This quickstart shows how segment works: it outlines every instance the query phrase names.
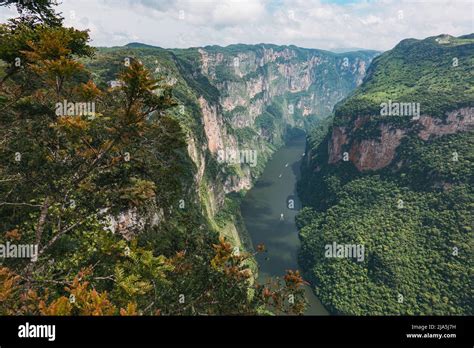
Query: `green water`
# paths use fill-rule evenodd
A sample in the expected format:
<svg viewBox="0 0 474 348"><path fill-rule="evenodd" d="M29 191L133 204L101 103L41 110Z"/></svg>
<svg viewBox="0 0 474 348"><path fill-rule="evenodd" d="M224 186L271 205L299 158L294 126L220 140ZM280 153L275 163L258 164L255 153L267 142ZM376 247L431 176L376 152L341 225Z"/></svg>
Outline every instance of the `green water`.
<svg viewBox="0 0 474 348"><path fill-rule="evenodd" d="M276 152L268 163L263 173L255 185L246 195L241 207L242 215L254 246L262 243L266 246L267 252L258 254L256 258L259 265L259 281L264 281L267 277L283 276L288 269L298 270L297 255L300 244L294 219L301 206L296 193L296 183L299 176L301 159L305 148L305 137L300 137L287 143L287 145ZM309 305L306 315L327 315L328 313L309 287L305 287L306 297ZM295 210L288 209L288 199L293 199L295 204Z"/></svg>

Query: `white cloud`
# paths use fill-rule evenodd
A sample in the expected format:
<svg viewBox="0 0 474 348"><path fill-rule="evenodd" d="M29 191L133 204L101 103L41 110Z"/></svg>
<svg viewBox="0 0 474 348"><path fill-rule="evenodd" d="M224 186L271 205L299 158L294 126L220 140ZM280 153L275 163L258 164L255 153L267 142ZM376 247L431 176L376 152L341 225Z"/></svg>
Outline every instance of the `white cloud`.
<svg viewBox="0 0 474 348"><path fill-rule="evenodd" d="M213 44L226 45L234 43L260 43L291 44L307 47L330 49L341 47L358 47L382 50L390 49L401 40L410 37L421 38L446 33L456 36L474 32L474 2L469 0L356 0L346 3L316 0L63 0L60 9L66 18L66 24L83 29L90 28L94 45L101 46L123 45L131 41L138 41L163 47L187 47ZM1 13L0 20L12 15ZM75 17L71 18L70 11L74 11Z"/></svg>

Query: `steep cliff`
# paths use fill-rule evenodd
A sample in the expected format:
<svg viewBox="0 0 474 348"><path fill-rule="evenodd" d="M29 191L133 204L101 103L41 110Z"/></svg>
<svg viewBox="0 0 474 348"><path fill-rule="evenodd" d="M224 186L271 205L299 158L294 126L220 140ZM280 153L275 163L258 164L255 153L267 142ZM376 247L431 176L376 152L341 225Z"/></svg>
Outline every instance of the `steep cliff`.
<svg viewBox="0 0 474 348"><path fill-rule="evenodd" d="M196 49L200 57L189 58L195 51L175 51L176 59L190 62L187 66L183 62L181 73L189 79L193 79L192 84L198 84L204 77L219 93L213 97L199 96L199 102L209 151L214 155L221 151L237 152L246 149L256 151L259 160L256 166L246 166L242 163L237 163L239 175L232 175L226 179L225 185L226 193L250 187L251 181L256 177L275 147L281 146L288 128L291 127L303 129L316 119L328 115L331 111L335 103L339 101L361 82L370 60L375 56L375 52L358 52L337 55L329 52L271 45L234 45L223 48L215 46Z"/></svg>
<svg viewBox="0 0 474 348"><path fill-rule="evenodd" d="M472 238L472 203L474 199L474 73L474 39L472 35L455 38L447 34L422 40L405 39L393 49L374 59L362 84L347 99L336 105L333 119L328 118L310 133L299 189L305 207L298 217L302 246L300 262L321 300L331 312L343 314L445 314L473 314L473 308L468 296L470 283L468 275L473 264L469 257ZM360 255L340 253L334 260L326 251L333 243L361 251Z"/></svg>
<svg viewBox="0 0 474 348"><path fill-rule="evenodd" d="M473 130L474 124L474 82L472 49L472 39L465 37L457 38L446 35L442 35L421 41L410 39L404 40L392 50L376 58L368 72L366 81L353 95L336 108L336 115L329 148L329 163L335 163L343 159L343 152L347 152L349 160L361 171L381 169L390 164L395 156L397 148L404 137L415 135L425 141L438 136Z"/></svg>
<svg viewBox="0 0 474 348"><path fill-rule="evenodd" d="M444 120L435 117L430 115L421 115L418 120L414 121L408 125L394 125L389 122L378 122L375 131L379 133L378 136L370 137L358 137L357 131L364 128L371 121L371 117L357 117L351 125L343 126L333 126L328 152L330 165L342 160L346 151L347 159L353 163L359 171L377 170L385 167L391 163L396 155L396 151L402 140L406 136L414 134L424 141L437 137L449 134L454 134L460 132L466 132L474 129L474 107L465 107L447 112Z"/></svg>
<svg viewBox="0 0 474 348"><path fill-rule="evenodd" d="M329 114L335 104L343 98L360 83L371 60L377 52L356 52L339 55L324 51L269 45L233 45L225 48L214 46L197 49L198 57L195 50L175 51L175 55L180 62L181 72L192 85L201 84L203 78L220 93L212 96L200 96L199 102L203 120L203 126L207 141L207 148L212 156L219 156L219 152L240 154L244 151L254 151L256 158L255 164L221 161L221 177L224 193L239 192L250 188L253 180L257 177L274 150L283 144L289 129L304 129L313 124L316 120Z"/></svg>
<svg viewBox="0 0 474 348"><path fill-rule="evenodd" d="M127 58L138 58L166 85L171 85L178 104L173 115L181 124L187 137L189 163L194 180L183 184L188 188L189 196L198 205L211 226L231 239L238 246L245 237L238 235L239 216L238 205L240 194L249 189L264 167L266 162L273 152L284 143L286 137L313 124L316 120L329 114L335 104L349 94L361 81L371 60L377 53L373 51L363 51L340 54L291 46L259 45L233 45L226 47L212 46L188 49L168 50L135 44L131 44L126 47L107 49L101 49L97 58L91 65L104 82L113 81L116 72Z"/></svg>

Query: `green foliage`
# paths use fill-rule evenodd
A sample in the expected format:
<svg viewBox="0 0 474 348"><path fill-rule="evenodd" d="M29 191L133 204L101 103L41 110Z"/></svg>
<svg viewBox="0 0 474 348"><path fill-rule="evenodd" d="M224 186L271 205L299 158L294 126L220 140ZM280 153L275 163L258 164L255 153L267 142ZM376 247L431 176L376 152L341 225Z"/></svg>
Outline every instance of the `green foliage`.
<svg viewBox="0 0 474 348"><path fill-rule="evenodd" d="M191 61L197 57L195 51L174 53L151 47L100 49L94 59L87 32L64 27L48 23L50 5L40 1L25 9L38 14L39 18L23 16L0 26L0 139L0 243L34 244L38 246L37 260L10 258L3 260L0 269L0 315L160 315L258 314L269 310L300 314L305 306L301 276L291 273L282 281L275 281L265 286L256 286L250 265L254 255L243 252L236 256L231 244L218 235L207 219L194 185L196 169L187 152L188 135L192 134L199 147L202 136L199 91L208 89L206 97L217 98L218 94L196 71ZM64 101L93 103L96 113L58 112L58 107ZM205 173L205 178L221 169L214 158L206 158L212 169ZM296 297L293 305L284 301L290 293ZM118 86L108 88L109 80L119 81Z"/></svg>
<svg viewBox="0 0 474 348"><path fill-rule="evenodd" d="M299 218L303 245L300 259L316 289L318 296L331 312L339 314L366 315L390 315L394 314L411 315L449 315L472 314L473 309L469 294L470 288L469 271L473 266L470 251L469 223L474 193L468 186L460 186L448 192L436 193L415 192L373 176L352 181L339 192L338 202L322 214L306 210ZM324 257L325 245L334 243L342 244L360 244L365 246L365 258L362 263L352 259L337 259ZM402 198L404 206L401 210L397 203ZM399 294L403 295L403 303L399 303Z"/></svg>
<svg viewBox="0 0 474 348"><path fill-rule="evenodd" d="M223 228L227 222L234 220L236 216L240 215L240 207L242 196L236 193L226 195L224 206L218 212L215 217L216 222Z"/></svg>
<svg viewBox="0 0 474 348"><path fill-rule="evenodd" d="M473 187L472 170L474 149L471 132L449 135L425 142L415 137L409 137L401 144L393 165L378 172L379 176L358 173L351 164L327 165L327 139L309 152L313 162L303 168L303 176L299 184L300 194L307 207L300 212L297 219L302 245L300 261L321 300L333 313L362 315L409 314L457 315L473 313L472 303L469 299L469 274L472 270L471 248ZM342 244L361 244L365 246L366 260L362 263L344 259L330 259L324 256L324 246L335 242ZM398 303L398 294L403 294L404 304ZM399 209L399 200L403 200L403 208ZM318 142L314 141L309 143L317 146Z"/></svg>
<svg viewBox="0 0 474 348"><path fill-rule="evenodd" d="M400 171L399 179L401 183L415 187L429 190L434 186L439 189L453 185L465 183L470 185L474 185L474 143L473 132L466 132L464 133L453 134L429 140L425 142L415 136L405 138L397 151L397 155L393 162L404 164Z"/></svg>
<svg viewBox="0 0 474 348"><path fill-rule="evenodd" d="M59 26L62 22L62 18L55 11L53 7L54 3L50 0L36 0L32 1L18 0L0 0L0 6L16 6L17 11L21 14L26 17L27 16L36 22L42 21L48 25Z"/></svg>
<svg viewBox="0 0 474 348"><path fill-rule="evenodd" d="M337 106L333 125L329 121L314 128L308 136L307 157L302 166L302 176L297 188L305 207L298 215L297 222L302 242L300 262L323 304L333 313L356 315L473 315L472 294L469 276L473 272L472 251L472 213L474 198L473 183L474 147L472 130L434 137L424 141L418 136L419 126L407 117L378 118L381 103L389 100L401 102L420 102L422 114L441 117L447 112L473 104L472 83L473 42L471 38L449 38L449 43L438 43L440 37L421 40L404 40L392 50L374 59L363 84L349 97ZM342 151L349 151L354 140L380 138L380 125L388 122L392 128L402 129L406 134L397 148L395 156L389 165L382 169L370 172L359 172L351 161L328 164L328 148L333 126L344 126L350 143L343 146ZM362 245L366 248L363 262L352 258L331 258L325 256L325 247L333 243ZM366 122L356 127L353 122L358 117L364 117ZM460 61L458 67L452 64L455 57Z"/></svg>
<svg viewBox="0 0 474 348"><path fill-rule="evenodd" d="M380 104L388 101L401 102L420 103L420 114L442 117L449 111L474 104L474 74L472 70L474 63L474 39L439 36L421 40L409 39L401 41L395 48L375 58L369 68L363 84L347 99L335 108L337 125L343 125L357 116L370 115L380 115ZM448 39L448 44L442 41Z"/></svg>

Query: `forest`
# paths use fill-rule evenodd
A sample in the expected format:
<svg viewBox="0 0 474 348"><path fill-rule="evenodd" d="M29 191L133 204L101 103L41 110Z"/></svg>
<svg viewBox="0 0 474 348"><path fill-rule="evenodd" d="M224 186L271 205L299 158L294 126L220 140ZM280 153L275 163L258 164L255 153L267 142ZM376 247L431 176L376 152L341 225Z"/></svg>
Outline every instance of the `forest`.
<svg viewBox="0 0 474 348"><path fill-rule="evenodd" d="M251 252L240 252L206 219L196 193L185 184L192 181L195 170L186 154L186 140L175 93L166 80L155 78L138 58L131 56L114 62L116 85L110 86L91 70L97 50L89 45L89 32L64 27L62 18L48 0L30 2L2 0L0 6L15 5L21 15L0 25L0 237L0 243L33 244L39 247L33 259L3 258L0 265L0 315L179 315L300 313L304 311L303 281L298 272L289 271L282 279L271 279L265 284L257 284L254 280L256 270ZM114 230L111 220L125 212L139 230L124 235ZM93 109L77 113L75 108L57 114L57 103L94 105Z"/></svg>
<svg viewBox="0 0 474 348"><path fill-rule="evenodd" d="M423 126L410 117L380 117L380 102L389 100L421 102L421 118L442 118L448 125L447 114L460 109L467 110L465 115L457 114L457 120L469 126L474 102L472 64L474 57L474 42L471 36L450 39L446 46L440 46L436 38L403 41L393 49L375 58L362 85L349 97L336 106L334 115L321 122L308 135L307 151L309 159L303 162L299 193L305 207L296 218L303 246L298 259L322 302L332 313L350 315L473 315L472 282L473 260L472 256L474 195L474 141L472 127L464 129L459 126L455 131L422 137ZM352 162L356 155L365 150L360 144L366 141L382 146L380 139L383 125L387 126L392 137L398 129L404 132L393 158L387 166L376 170L358 170ZM350 259L333 259L324 256L324 246L333 242L365 245L365 258L362 263ZM348 158L328 164L332 133L337 126L342 128L349 140L343 146ZM458 65L452 64L454 56ZM362 126L356 124L365 120Z"/></svg>

